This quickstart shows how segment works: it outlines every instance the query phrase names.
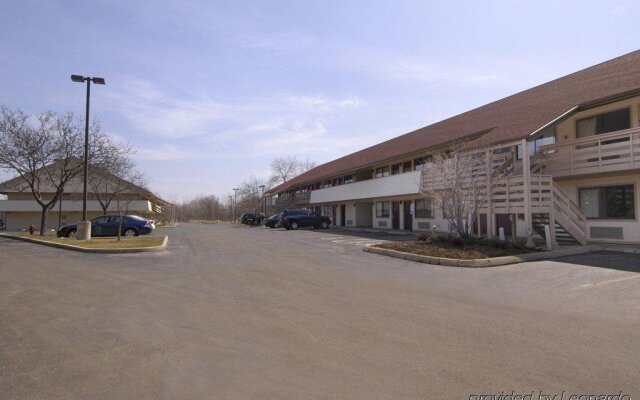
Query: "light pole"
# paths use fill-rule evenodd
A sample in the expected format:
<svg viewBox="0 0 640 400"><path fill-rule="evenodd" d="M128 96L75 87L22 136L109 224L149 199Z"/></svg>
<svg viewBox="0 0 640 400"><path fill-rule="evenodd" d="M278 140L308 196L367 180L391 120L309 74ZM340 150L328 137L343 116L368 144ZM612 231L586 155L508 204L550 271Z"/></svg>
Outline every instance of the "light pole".
<svg viewBox="0 0 640 400"><path fill-rule="evenodd" d="M71 81L78 83L82 83L86 82L86 104L85 127L84 160L84 171L83 194L83 214L81 223L77 224L77 238L83 240L89 240L91 237L91 223L87 219L87 196L88 174L89 135L89 123L90 101L90 92L91 82L101 85L105 85L105 81L104 78L94 77L87 77L80 75L71 75Z"/></svg>
<svg viewBox="0 0 640 400"><path fill-rule="evenodd" d="M259 187L260 191L261 207L261 212L263 213L265 212L264 201L264 195L265 185L260 185Z"/></svg>
<svg viewBox="0 0 640 400"><path fill-rule="evenodd" d="M234 222L237 222L237 192L239 189L240 188L235 188L233 189L234 193L234 199L233 204L234 202L233 214Z"/></svg>
<svg viewBox="0 0 640 400"><path fill-rule="evenodd" d="M229 211L230 225L232 222L232 214L233 202L232 197L233 196L229 195Z"/></svg>

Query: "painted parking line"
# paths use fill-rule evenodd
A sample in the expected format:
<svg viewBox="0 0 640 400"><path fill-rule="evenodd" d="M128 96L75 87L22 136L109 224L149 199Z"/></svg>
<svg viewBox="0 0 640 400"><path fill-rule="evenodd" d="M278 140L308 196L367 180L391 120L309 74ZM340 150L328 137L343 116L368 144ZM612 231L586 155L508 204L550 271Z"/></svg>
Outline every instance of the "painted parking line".
<svg viewBox="0 0 640 400"><path fill-rule="evenodd" d="M640 275L634 275L632 276L628 276L597 282L589 283L578 286L579 289L582 289L596 287L608 284L620 282L638 278L640 278Z"/></svg>

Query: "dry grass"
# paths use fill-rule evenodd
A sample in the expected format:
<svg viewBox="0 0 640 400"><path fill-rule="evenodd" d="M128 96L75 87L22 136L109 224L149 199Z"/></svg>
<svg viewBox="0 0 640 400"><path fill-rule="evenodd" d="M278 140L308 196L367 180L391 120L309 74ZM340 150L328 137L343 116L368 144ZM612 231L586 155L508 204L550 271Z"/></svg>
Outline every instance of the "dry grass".
<svg viewBox="0 0 640 400"><path fill-rule="evenodd" d="M140 248L161 246L164 240L164 236L141 236L130 238L122 237L119 242L117 237L97 238L93 238L89 241L78 240L71 238L57 238L54 234L50 235L42 236L36 234L30 235L26 232L15 232L9 234L16 236L28 237L32 239L56 243L71 245L86 248L107 248L111 249L126 248Z"/></svg>
<svg viewBox="0 0 640 400"><path fill-rule="evenodd" d="M382 243L376 246L382 248L415 254L436 257L459 259L480 259L507 256L533 252L538 250L525 248L518 246L512 246L496 247L488 243L466 243L461 246L456 246L449 243L437 243L426 241L417 240L415 241L406 241Z"/></svg>

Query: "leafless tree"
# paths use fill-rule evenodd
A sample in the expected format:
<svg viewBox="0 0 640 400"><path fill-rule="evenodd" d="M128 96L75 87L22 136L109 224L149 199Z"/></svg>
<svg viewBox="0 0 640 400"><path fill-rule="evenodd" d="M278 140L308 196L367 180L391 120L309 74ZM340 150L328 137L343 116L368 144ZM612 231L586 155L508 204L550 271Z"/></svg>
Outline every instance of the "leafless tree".
<svg viewBox="0 0 640 400"><path fill-rule="evenodd" d="M110 201L116 201L116 207L119 217L118 235L117 240L120 242L124 219L124 215L128 214L134 201L138 200L138 196L135 195L135 193L146 189L147 184L144 175L135 171L130 171L125 175L127 179L114 177L113 181L120 181L113 187L118 190L113 195Z"/></svg>
<svg viewBox="0 0 640 400"><path fill-rule="evenodd" d="M239 185L239 189L237 203L237 208L240 215L244 213L251 212L261 211L264 193L270 188L270 181L258 178L253 175Z"/></svg>
<svg viewBox="0 0 640 400"><path fill-rule="evenodd" d="M143 174L136 169L135 163L132 158L133 151L129 146L110 141L105 143L102 150L104 162L100 165L90 165L89 182L89 188L91 192L95 196L103 211L103 215L107 215L107 211L114 200L123 200L123 195L127 193L134 193L146 184L146 180Z"/></svg>
<svg viewBox="0 0 640 400"><path fill-rule="evenodd" d="M84 126L74 118L73 113L59 114L48 112L32 117L20 110L12 110L3 106L0 110L0 168L6 169L19 175L41 208L40 235L44 235L48 213L54 206L63 193L65 185L83 172L84 140ZM100 131L100 125L94 122L90 127L90 150L89 159L92 164L99 165L104 161L102 157L104 143L108 139Z"/></svg>
<svg viewBox="0 0 640 400"><path fill-rule="evenodd" d="M212 221L225 219L228 215L228 207L222 204L216 195L202 195L180 202L174 203L176 216L179 221L201 220Z"/></svg>
<svg viewBox="0 0 640 400"><path fill-rule="evenodd" d="M272 160L271 165L272 175L270 182L274 185L286 182L294 177L303 173L315 167L316 163L308 159L308 158L302 161L293 156L288 156L284 157L279 157Z"/></svg>
<svg viewBox="0 0 640 400"><path fill-rule="evenodd" d="M452 228L457 234L463 237L471 235L480 210L487 204L488 180L492 171L491 152L474 146L470 146L468 142L458 142L453 144L448 151L433 155L432 162L426 164L421 174L420 181L420 192L432 200L434 206L442 209Z"/></svg>

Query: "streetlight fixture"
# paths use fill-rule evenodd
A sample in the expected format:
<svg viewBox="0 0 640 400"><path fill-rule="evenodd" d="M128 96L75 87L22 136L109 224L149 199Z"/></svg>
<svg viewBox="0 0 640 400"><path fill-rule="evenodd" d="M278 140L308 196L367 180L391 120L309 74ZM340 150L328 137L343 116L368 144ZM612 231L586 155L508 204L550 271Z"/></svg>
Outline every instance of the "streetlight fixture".
<svg viewBox="0 0 640 400"><path fill-rule="evenodd" d="M234 213L233 211L234 222L237 222L237 192L239 189L240 188L235 188L233 189L234 193L234 199L233 204L234 202L234 209L233 207Z"/></svg>
<svg viewBox="0 0 640 400"><path fill-rule="evenodd" d="M80 75L71 75L71 81L78 83L82 83L86 82L86 104L85 127L84 161L83 203L83 208L82 221L77 224L77 238L83 240L89 240L91 237L91 223L87 219L87 197L88 175L89 134L89 123L90 101L90 92L91 82L101 85L105 85L105 79L97 77L87 77Z"/></svg>

